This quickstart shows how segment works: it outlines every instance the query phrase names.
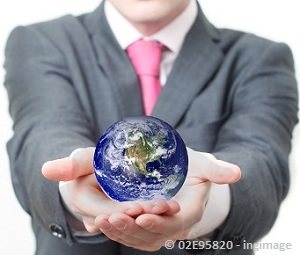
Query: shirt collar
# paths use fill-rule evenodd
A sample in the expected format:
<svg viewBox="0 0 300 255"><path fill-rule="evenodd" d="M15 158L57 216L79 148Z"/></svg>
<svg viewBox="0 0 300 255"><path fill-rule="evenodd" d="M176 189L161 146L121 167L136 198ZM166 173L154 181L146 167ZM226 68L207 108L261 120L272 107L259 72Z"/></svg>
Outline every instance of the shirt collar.
<svg viewBox="0 0 300 255"><path fill-rule="evenodd" d="M134 27L125 17L121 15L109 1L105 1L104 9L107 20L109 25L111 29L122 49L126 49L129 45L138 40L142 38L146 40L156 40L164 45L174 53L177 54L180 50L186 35L195 21L197 15L198 9L195 0L191 0L189 4L181 14L165 27L156 33L148 37L145 37L137 30Z"/></svg>

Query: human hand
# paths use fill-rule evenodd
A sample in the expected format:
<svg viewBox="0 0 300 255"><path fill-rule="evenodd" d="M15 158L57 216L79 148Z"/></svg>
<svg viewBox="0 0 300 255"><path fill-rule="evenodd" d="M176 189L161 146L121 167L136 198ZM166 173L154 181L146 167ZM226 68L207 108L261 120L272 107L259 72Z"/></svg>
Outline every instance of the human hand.
<svg viewBox="0 0 300 255"><path fill-rule="evenodd" d="M60 181L59 189L62 198L65 204L75 217L82 221L87 231L93 233L99 232L99 228L95 224L95 218L99 215L110 215L114 213L120 213L134 218L144 213L159 214L166 214L171 215L178 212L180 209L178 203L174 201L165 201L161 200L147 201L119 202L113 201L104 194L98 184L95 175L94 177L93 158L95 148L92 147L73 151L69 157L46 162L42 168L43 175L48 179L54 181Z"/></svg>
<svg viewBox="0 0 300 255"><path fill-rule="evenodd" d="M160 249L164 244L166 240L171 240L186 239L194 231L193 226L200 221L206 205L209 195L211 183L224 184L230 184L239 180L241 174L238 166L216 159L212 154L198 152L188 149L189 163L189 169L186 181L180 191L172 200L179 204L181 209L178 213L170 215L158 215L147 213L139 215L136 219L120 212L109 214L100 214L96 219L96 223L103 233L111 239L130 247L143 250L152 251Z"/></svg>

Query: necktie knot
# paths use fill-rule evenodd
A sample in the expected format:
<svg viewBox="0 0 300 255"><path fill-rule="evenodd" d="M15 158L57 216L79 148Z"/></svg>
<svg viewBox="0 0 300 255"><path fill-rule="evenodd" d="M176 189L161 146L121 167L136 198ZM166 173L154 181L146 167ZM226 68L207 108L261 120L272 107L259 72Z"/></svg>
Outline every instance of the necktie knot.
<svg viewBox="0 0 300 255"><path fill-rule="evenodd" d="M136 71L137 75L146 75L150 76L159 77L160 69L160 63L162 51L164 46L160 43L157 41L151 40L153 41L139 40L135 42L128 46L127 51L129 57Z"/></svg>

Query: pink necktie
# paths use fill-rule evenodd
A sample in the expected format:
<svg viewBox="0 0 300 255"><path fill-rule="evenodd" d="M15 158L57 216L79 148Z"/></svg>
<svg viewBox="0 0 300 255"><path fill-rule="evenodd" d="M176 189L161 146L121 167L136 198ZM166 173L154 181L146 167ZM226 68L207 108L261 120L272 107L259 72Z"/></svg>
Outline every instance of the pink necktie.
<svg viewBox="0 0 300 255"><path fill-rule="evenodd" d="M156 41L151 41L139 40L128 46L127 51L129 57L134 67L139 79L141 92L143 100L144 107L144 111L146 115L150 115L152 113L153 109L161 91L161 87L159 79L160 71L160 63L162 50L164 47L162 44Z"/></svg>

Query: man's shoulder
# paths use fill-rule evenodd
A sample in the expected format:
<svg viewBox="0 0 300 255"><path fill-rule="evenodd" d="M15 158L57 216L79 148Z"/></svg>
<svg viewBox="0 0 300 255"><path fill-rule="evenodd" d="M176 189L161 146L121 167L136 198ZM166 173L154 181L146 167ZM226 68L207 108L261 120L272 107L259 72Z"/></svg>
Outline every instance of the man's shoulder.
<svg viewBox="0 0 300 255"><path fill-rule="evenodd" d="M251 56L258 56L264 51L270 47L280 43L249 32L244 32L236 30L230 29L218 29L219 33L219 37L220 39L219 44L222 50L225 54L234 51L238 53L242 53L243 55L248 54Z"/></svg>
<svg viewBox="0 0 300 255"><path fill-rule="evenodd" d="M76 16L69 14L57 18L41 22L35 23L29 25L23 26L24 30L34 30L34 31L42 33L46 35L53 35L61 33L69 33L76 30L81 29L84 27L82 21L81 22L82 17L86 16L87 14L82 15L80 16Z"/></svg>
<svg viewBox="0 0 300 255"><path fill-rule="evenodd" d="M15 27L11 32L7 41L7 45L14 43L20 44L39 45L44 45L45 47L50 45L55 45L59 48L64 48L64 45L72 45L77 42L81 42L84 38L88 38L89 35L87 27L85 23L85 18L89 14L84 14L80 16L69 15L65 15L61 17L46 21L25 25Z"/></svg>
<svg viewBox="0 0 300 255"><path fill-rule="evenodd" d="M230 29L218 29L220 34L219 37L220 39L218 43L225 57L231 64L235 66L237 70L245 70L245 67L250 67L257 64L261 62L271 64L273 64L269 62L276 61L281 61L286 62L289 66L293 66L293 60L292 53L288 45L282 42L278 42L273 40L268 39L252 33L238 31Z"/></svg>
<svg viewBox="0 0 300 255"><path fill-rule="evenodd" d="M89 35L88 22L90 18L93 14L93 12L89 13L85 13L77 16L75 15L69 14L52 19L46 21L38 22L26 25L17 26L12 30L11 34L38 34L49 39L53 39L57 41L66 39L69 37L76 37L80 38L84 35L82 34Z"/></svg>

